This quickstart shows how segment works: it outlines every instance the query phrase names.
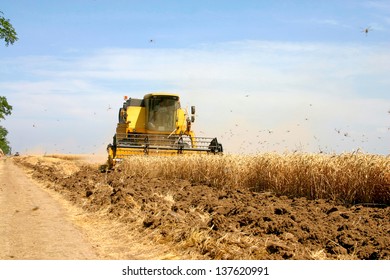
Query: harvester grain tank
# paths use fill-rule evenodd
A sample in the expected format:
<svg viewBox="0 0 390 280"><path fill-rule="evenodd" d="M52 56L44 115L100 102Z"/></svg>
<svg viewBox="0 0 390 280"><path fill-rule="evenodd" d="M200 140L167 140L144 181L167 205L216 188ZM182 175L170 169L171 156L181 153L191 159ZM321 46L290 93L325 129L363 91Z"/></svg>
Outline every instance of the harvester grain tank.
<svg viewBox="0 0 390 280"><path fill-rule="evenodd" d="M219 154L223 152L222 144L218 142L217 138L205 137L196 137L191 125L195 120L195 107L191 106L191 114L180 107L180 98L177 94L161 93L151 93L146 95L141 99L125 97L125 101L122 108L119 109L118 122L112 144L109 144L107 148L108 154L108 164L110 168L117 162L132 155L147 155L151 154L162 155L192 154L195 153L208 153Z"/></svg>

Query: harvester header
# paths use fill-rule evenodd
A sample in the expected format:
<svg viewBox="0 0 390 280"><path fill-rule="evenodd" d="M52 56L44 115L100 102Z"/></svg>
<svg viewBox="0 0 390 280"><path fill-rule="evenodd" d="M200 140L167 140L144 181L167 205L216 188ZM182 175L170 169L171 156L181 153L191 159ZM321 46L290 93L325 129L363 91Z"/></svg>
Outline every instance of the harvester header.
<svg viewBox="0 0 390 280"><path fill-rule="evenodd" d="M151 93L145 95L143 99L131 98L125 97L125 101L119 110L118 117L118 122L112 144L109 144L107 148L108 154L108 164L110 168L117 162L129 156L142 154L173 155L188 153L211 153L218 154L223 152L222 144L218 143L217 138L207 137L196 137L191 125L195 120L195 107L191 106L191 115L180 107L180 95L167 93Z"/></svg>

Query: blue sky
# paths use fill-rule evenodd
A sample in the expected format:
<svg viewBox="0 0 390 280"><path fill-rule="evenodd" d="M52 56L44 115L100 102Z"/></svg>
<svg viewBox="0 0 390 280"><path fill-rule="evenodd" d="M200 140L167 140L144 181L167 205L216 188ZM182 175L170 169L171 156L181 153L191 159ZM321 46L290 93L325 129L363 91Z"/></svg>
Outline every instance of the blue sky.
<svg viewBox="0 0 390 280"><path fill-rule="evenodd" d="M0 9L16 29L19 39L13 46L0 45L0 95L5 96L14 107L13 114L0 123L9 130L9 139L14 152L104 153L115 131L118 109L122 104L122 96L141 97L150 92L161 91L181 94L182 107L197 105L197 118L194 128L197 135L218 137L228 153L248 153L274 151L349 152L358 149L371 153L390 154L390 1L382 1L146 1L87 0L81 1L12 1L2 0ZM361 32L368 27L369 33Z"/></svg>

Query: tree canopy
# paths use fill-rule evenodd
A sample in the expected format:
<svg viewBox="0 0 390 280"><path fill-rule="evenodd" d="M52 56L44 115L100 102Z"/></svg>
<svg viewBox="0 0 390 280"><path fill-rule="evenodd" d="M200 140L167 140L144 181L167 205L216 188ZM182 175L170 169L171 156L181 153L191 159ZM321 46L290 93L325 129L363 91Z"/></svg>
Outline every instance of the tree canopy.
<svg viewBox="0 0 390 280"><path fill-rule="evenodd" d="M0 96L0 119L4 119L6 115L10 115L12 110L12 106L8 104L6 97L2 96Z"/></svg>
<svg viewBox="0 0 390 280"><path fill-rule="evenodd" d="M4 127L0 126L0 148L5 154L9 154L11 152L11 148L8 141L7 141L6 137L8 133L8 132Z"/></svg>
<svg viewBox="0 0 390 280"><path fill-rule="evenodd" d="M4 39L6 46L12 45L16 41L18 40L17 34L11 23L9 19L4 18L3 14L0 10L0 39ZM3 152L7 154L11 152L11 147L10 149L9 143L6 138L8 131L2 126L0 126L0 148ZM12 107L4 96L0 96L0 120L5 118L5 116L10 115L12 110Z"/></svg>
<svg viewBox="0 0 390 280"><path fill-rule="evenodd" d="M10 149L9 143L6 138L8 131L2 126L0 126L0 149L6 154L10 153L11 151L11 147ZM6 115L10 115L12 110L12 106L8 104L6 97L0 96L0 120L5 118Z"/></svg>
<svg viewBox="0 0 390 280"><path fill-rule="evenodd" d="M0 39L4 39L6 47L7 46L9 46L9 44L14 44L14 42L18 40L17 34L9 19L4 18L3 14L4 13L0 11Z"/></svg>

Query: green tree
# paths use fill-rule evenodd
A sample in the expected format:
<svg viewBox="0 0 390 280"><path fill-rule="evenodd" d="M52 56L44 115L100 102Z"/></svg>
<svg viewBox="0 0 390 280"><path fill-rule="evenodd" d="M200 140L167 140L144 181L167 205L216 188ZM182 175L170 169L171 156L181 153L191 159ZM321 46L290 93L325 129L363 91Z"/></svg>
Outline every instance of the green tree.
<svg viewBox="0 0 390 280"><path fill-rule="evenodd" d="M6 46L12 45L16 41L18 40L17 34L11 23L9 19L4 18L2 10L0 12L0 39L4 39ZM8 131L2 126L0 126L0 148L3 152L7 154L11 152L11 147L10 149L9 143L6 138ZM6 97L0 96L0 120L5 118L5 116L10 115L12 110L12 106L8 104Z"/></svg>
<svg viewBox="0 0 390 280"><path fill-rule="evenodd" d="M0 96L0 119L5 119L5 116L10 115L12 110L12 106L8 104L6 97Z"/></svg>
<svg viewBox="0 0 390 280"><path fill-rule="evenodd" d="M7 46L9 46L9 44L14 44L14 42L18 40L17 34L11 23L9 19L4 18L3 14L4 13L0 11L0 39L4 39L6 47Z"/></svg>
<svg viewBox="0 0 390 280"><path fill-rule="evenodd" d="M7 141L6 137L8 133L8 132L4 127L0 126L0 148L4 153L5 154L10 154L11 152L11 148L8 141Z"/></svg>
<svg viewBox="0 0 390 280"><path fill-rule="evenodd" d="M6 138L8 131L2 126L0 126L0 147L2 151L6 154L10 153L11 151L11 147L10 149L9 143ZM8 104L6 97L0 96L0 120L3 119L5 119L5 116L10 115L12 110L12 106Z"/></svg>

